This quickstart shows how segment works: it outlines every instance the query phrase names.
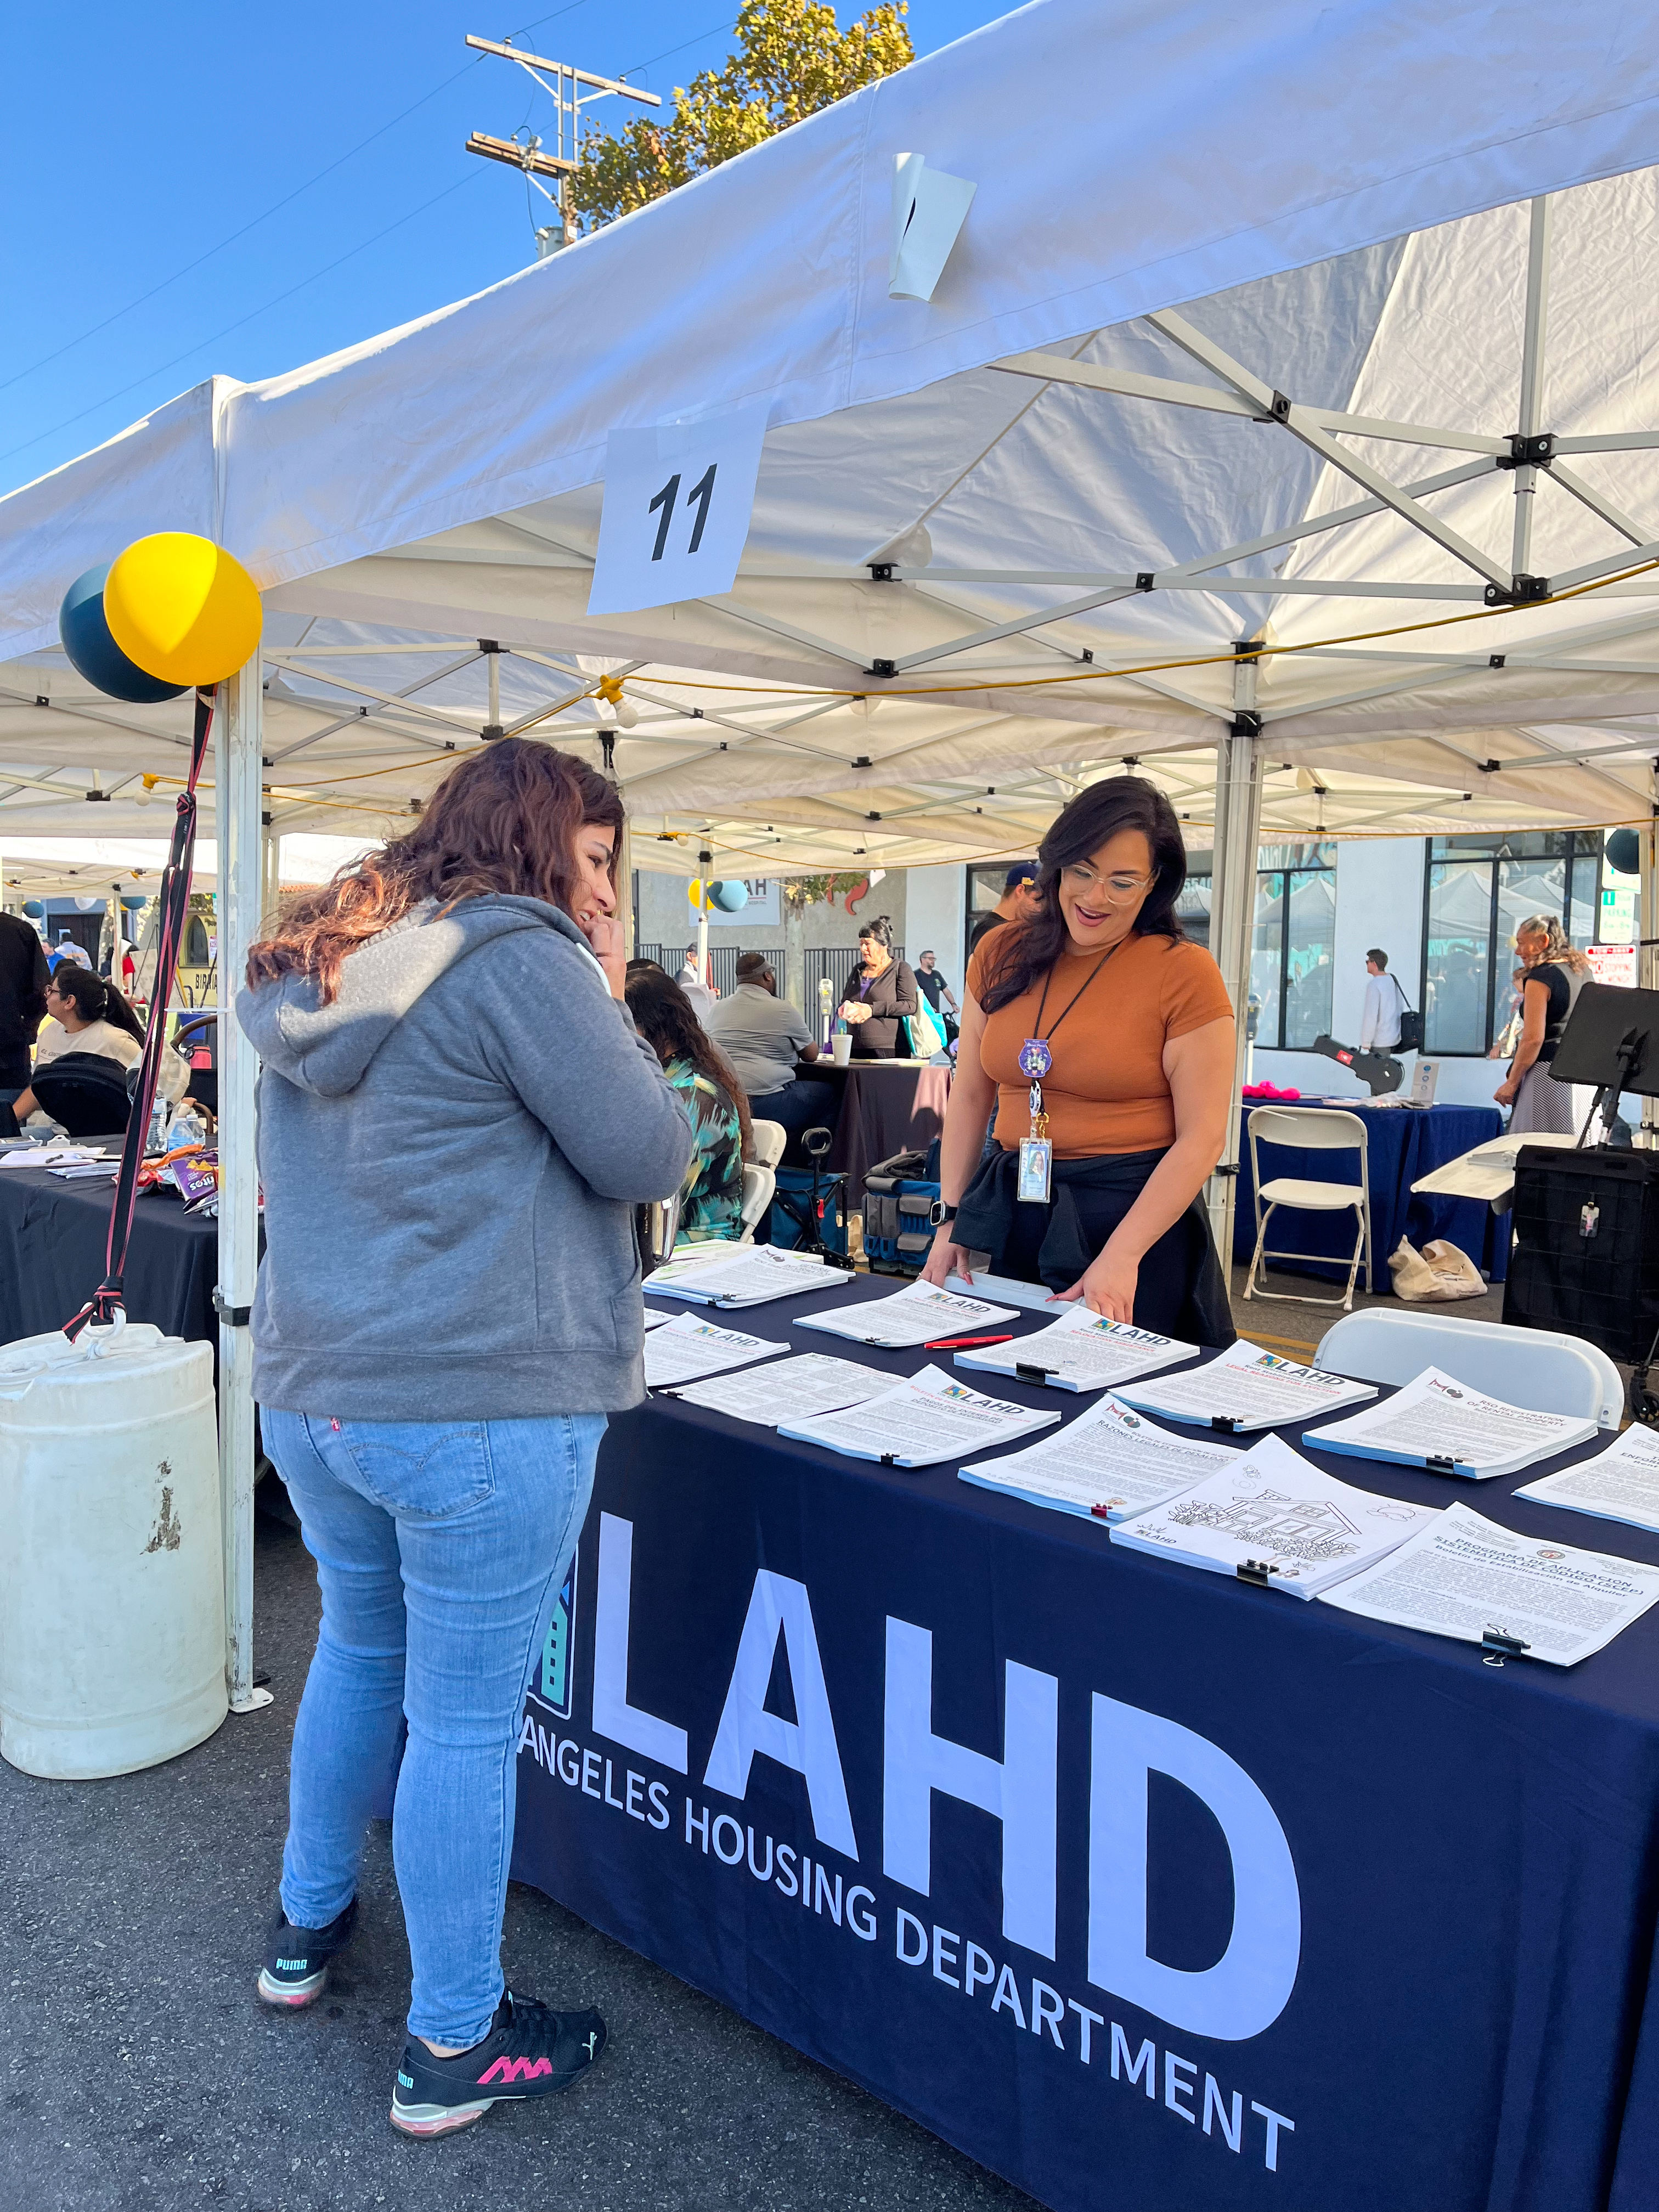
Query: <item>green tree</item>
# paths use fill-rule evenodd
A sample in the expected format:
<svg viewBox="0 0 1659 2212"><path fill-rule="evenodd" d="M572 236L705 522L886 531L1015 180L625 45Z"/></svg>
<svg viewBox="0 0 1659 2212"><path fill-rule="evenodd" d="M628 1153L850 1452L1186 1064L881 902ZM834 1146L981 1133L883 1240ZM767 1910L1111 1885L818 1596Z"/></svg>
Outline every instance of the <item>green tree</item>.
<svg viewBox="0 0 1659 2212"><path fill-rule="evenodd" d="M842 30L827 0L743 0L737 22L738 49L719 71L703 70L685 88L677 88L675 110L667 123L637 118L614 137L591 125L582 146L581 167L570 181L575 210L588 233L638 208L913 60L915 52L904 21L908 0L884 0Z"/></svg>

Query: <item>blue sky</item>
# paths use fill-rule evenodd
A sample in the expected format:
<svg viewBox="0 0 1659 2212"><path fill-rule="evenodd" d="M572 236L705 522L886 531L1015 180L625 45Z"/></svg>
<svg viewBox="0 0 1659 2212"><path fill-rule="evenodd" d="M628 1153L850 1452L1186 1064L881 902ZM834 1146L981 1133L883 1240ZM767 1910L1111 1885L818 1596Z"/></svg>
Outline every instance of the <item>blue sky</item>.
<svg viewBox="0 0 1659 2212"><path fill-rule="evenodd" d="M276 373L395 325L499 280L535 258L524 184L511 171L462 151L471 130L506 137L524 122L547 131L551 105L521 70L465 49L467 32L515 43L663 94L728 53L737 0L518 0L526 16L503 20L461 0L289 0L280 9L160 0L142 9L93 0L76 8L38 1L8 22L8 74L14 89L0 145L0 492L42 475L214 372L246 380ZM908 21L918 52L933 51L1005 12L1008 0L912 0ZM627 103L606 100L597 113L619 120Z"/></svg>

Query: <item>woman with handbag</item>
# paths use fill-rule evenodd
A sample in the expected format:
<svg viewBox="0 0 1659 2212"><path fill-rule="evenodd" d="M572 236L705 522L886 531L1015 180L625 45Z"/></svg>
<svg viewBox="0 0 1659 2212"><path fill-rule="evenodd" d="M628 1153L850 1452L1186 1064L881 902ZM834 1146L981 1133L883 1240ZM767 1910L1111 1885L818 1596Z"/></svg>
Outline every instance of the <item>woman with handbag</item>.
<svg viewBox="0 0 1659 2212"><path fill-rule="evenodd" d="M852 1055L855 1058L891 1059L908 1040L902 1036L901 1023L917 1012L921 998L914 971L905 961L894 959L890 920L885 915L861 924L860 930L860 964L853 971L838 1014L853 1032Z"/></svg>
<svg viewBox="0 0 1659 2212"><path fill-rule="evenodd" d="M1060 1300L1081 1300L1094 1312L1200 1344L1225 1346L1236 1340L1225 1286L1200 1194L1224 1148L1235 1070L1233 1011L1212 956L1183 939L1174 909L1187 873L1181 830L1167 799L1147 781L1123 775L1083 791L1058 816L1040 848L1036 913L989 934L969 963L958 1060L941 1147L939 1224L923 1273L929 1282L969 1273L973 1252L988 1252L992 1272L1048 1285ZM981 1139L994 1104L994 1145L981 1161Z"/></svg>
<svg viewBox="0 0 1659 2212"><path fill-rule="evenodd" d="M392 1839L414 1984L391 2118L404 2134L434 2137L476 2121L497 2097L541 2096L571 2086L602 2052L605 2024L592 2011L556 2012L503 1987L499 1954L513 1835L519 1729L533 1662L582 1526L607 1414L641 1401L643 1325L634 1208L678 1189L691 1143L681 1103L626 1012L616 880L622 805L614 787L576 757L512 738L476 750L439 786L410 832L289 905L251 954L237 1017L261 1056L258 1146L267 1240L251 1323L263 1434L317 1563L323 1618L295 1730L280 1898L258 1990L273 2006L308 2005L354 1931L361 1848L408 1719Z"/></svg>

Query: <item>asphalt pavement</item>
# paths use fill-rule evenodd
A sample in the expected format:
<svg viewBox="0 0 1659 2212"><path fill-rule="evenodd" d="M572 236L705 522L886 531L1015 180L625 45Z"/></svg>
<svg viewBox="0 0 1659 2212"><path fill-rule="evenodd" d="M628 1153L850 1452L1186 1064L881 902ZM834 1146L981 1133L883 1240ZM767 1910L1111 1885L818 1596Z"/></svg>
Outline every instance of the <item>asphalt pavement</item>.
<svg viewBox="0 0 1659 2212"><path fill-rule="evenodd" d="M498 2106L475 2126L438 2143L410 2142L386 2118L407 1999L408 1956L386 1826L370 1831L357 1936L317 2006L295 2015L272 2012L253 1990L281 1862L289 1735L315 1633L315 1583L297 1534L261 1516L256 1550L256 1663L275 1694L270 1709L228 1722L207 1744L159 1769L94 1784L42 1783L0 1765L0 2176L7 2202L33 2212L167 2212L206 2205L246 2212L466 2211L482 2206L593 2212L1029 2212L1033 2202L865 2094L584 1924L538 1893L514 1884L509 1895L503 1959L514 1984L554 2004L599 2006L612 2039L595 2075L568 2096L531 2106Z"/></svg>

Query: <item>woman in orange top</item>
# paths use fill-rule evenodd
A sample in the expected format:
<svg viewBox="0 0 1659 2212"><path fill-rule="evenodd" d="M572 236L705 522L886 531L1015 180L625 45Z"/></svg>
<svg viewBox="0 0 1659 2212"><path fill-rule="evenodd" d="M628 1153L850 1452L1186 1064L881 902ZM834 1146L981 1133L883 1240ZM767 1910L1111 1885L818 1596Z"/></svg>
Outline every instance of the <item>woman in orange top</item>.
<svg viewBox="0 0 1659 2212"><path fill-rule="evenodd" d="M991 934L969 963L957 1066L941 1146L941 1224L923 1273L933 1283L968 1272L971 1251L989 1252L993 1272L1048 1284L1060 1300L1083 1299L1092 1311L1190 1340L1224 1346L1235 1340L1224 1278L1199 1194L1223 1152L1235 1065L1233 1013L1219 972L1208 951L1185 940L1173 911L1187 875L1183 841L1170 801L1147 781L1127 775L1103 781L1074 798L1053 823L1039 850L1038 914ZM1021 1141L1043 1136L1043 1116L1052 1162ZM981 1139L994 1105L994 1142L981 1161Z"/></svg>

